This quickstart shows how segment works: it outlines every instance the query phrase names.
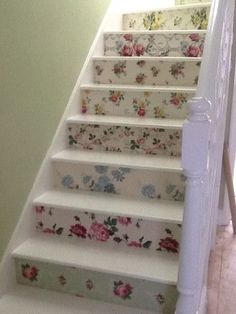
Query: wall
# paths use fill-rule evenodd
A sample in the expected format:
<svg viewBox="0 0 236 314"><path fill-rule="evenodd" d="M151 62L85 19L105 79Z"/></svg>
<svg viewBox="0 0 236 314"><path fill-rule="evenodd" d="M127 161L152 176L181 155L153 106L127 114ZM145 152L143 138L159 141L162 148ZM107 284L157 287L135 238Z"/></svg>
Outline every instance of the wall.
<svg viewBox="0 0 236 314"><path fill-rule="evenodd" d="M0 7L0 133L0 246L0 259L12 233L43 158L48 148L81 68L110 0L14 0L0 0Z"/></svg>

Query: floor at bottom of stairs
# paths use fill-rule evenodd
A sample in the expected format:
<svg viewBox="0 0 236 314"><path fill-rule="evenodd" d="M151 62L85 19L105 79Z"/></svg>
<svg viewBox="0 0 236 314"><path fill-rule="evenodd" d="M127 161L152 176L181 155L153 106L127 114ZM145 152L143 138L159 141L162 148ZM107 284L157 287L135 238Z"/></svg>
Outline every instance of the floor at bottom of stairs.
<svg viewBox="0 0 236 314"><path fill-rule="evenodd" d="M4 296L0 300L0 313L3 314L74 314L155 314L146 310L143 310L106 303L89 299L81 298L60 293L52 292L37 288L31 288L18 285L13 291Z"/></svg>
<svg viewBox="0 0 236 314"><path fill-rule="evenodd" d="M214 250L211 255L208 282L208 307L207 314L235 314L236 312L236 244L236 235L233 234L232 223L228 226L222 226L218 227L216 243L216 246Z"/></svg>

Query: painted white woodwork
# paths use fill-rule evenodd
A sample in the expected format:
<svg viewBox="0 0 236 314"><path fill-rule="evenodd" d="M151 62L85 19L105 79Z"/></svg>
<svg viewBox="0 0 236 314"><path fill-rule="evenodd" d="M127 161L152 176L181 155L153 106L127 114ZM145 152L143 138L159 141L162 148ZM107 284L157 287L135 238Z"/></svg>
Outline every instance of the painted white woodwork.
<svg viewBox="0 0 236 314"><path fill-rule="evenodd" d="M235 196L235 192L233 182L233 173L231 168L229 152L229 148L227 144L225 144L224 147L223 158L223 162L225 178L227 189L229 201L230 208L232 220L232 222L234 234L236 234L236 209Z"/></svg>
<svg viewBox="0 0 236 314"><path fill-rule="evenodd" d="M192 314L196 314L198 308L197 297L198 282L202 274L199 271L201 260L201 246L205 236L202 232L204 212L203 202L204 188L205 178L208 166L208 160L210 120L208 114L211 105L204 99L200 98L193 98L189 103L189 115L184 125L183 131L182 164L187 181L186 186L186 193L184 211L184 218L182 228L182 236L181 240L182 246L180 256L180 262L178 286L178 290L180 294L178 301L176 313L179 314L185 313Z"/></svg>
<svg viewBox="0 0 236 314"><path fill-rule="evenodd" d="M155 200L134 199L129 197L121 197L117 195L107 195L105 196L100 193L90 193L88 192L72 193L61 191L49 191L34 200L34 205L42 205L51 207L62 208L70 210L75 210L82 213L84 210L98 214L109 214L111 212L118 216L129 216L147 220L150 221L161 221L181 224L183 219L183 202L175 202L164 200L158 200L158 204Z"/></svg>

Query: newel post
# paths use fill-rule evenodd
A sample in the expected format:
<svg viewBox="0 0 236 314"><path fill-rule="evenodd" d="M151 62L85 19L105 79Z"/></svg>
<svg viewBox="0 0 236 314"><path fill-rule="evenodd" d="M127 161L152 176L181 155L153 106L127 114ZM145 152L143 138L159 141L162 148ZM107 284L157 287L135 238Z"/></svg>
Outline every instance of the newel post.
<svg viewBox="0 0 236 314"><path fill-rule="evenodd" d="M188 102L189 112L187 119L184 124L183 131L182 158L182 165L186 179L186 189L184 211L184 218L182 228L182 232L178 286L179 298L177 303L176 314L196 314L198 311L200 290L202 278L205 265L201 265L202 257L202 250L204 250L204 245L201 245L203 240L202 236L204 211L208 209L203 208L204 200L204 190L208 188L204 184L204 179L206 175L208 166L208 150L209 142L210 120L208 114L210 107L210 103L203 98L194 97Z"/></svg>

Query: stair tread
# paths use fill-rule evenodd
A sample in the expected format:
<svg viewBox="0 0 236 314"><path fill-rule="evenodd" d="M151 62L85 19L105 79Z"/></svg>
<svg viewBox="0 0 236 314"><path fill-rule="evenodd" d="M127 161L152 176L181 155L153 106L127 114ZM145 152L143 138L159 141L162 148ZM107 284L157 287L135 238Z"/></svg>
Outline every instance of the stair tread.
<svg viewBox="0 0 236 314"><path fill-rule="evenodd" d="M177 129L182 129L183 127L184 120L178 119L165 119L151 118L135 117L115 116L93 115L84 115L86 114L80 115L81 114L70 117L66 121L72 123L90 124L109 125L114 126L141 127L154 128Z"/></svg>
<svg viewBox="0 0 236 314"><path fill-rule="evenodd" d="M197 30L128 30L110 31L106 31L105 30L104 35L121 34L135 34L133 35L140 34L152 35L159 34L191 34L196 33L201 34L205 34L208 32L205 30L199 30L195 29Z"/></svg>
<svg viewBox="0 0 236 314"><path fill-rule="evenodd" d="M113 195L101 195L101 193L92 192L94 193L84 192L77 193L69 192L64 192L52 190L43 194L34 200L35 205L47 206L66 209L82 210L91 211L95 213L115 215L129 217L135 217L147 220L156 221L161 221L180 224L182 223L183 215L183 203L179 202L159 200L151 200L135 199Z"/></svg>
<svg viewBox="0 0 236 314"><path fill-rule="evenodd" d="M183 62L183 61L194 62L200 62L202 61L202 57L167 57L161 57L143 56L131 56L133 57L127 56L94 56L93 59L95 61L103 61L108 60L106 61L112 60L110 61L116 60L123 61L121 60L132 61L138 61L142 60L149 61L165 61L169 62L174 61L174 62L178 61Z"/></svg>
<svg viewBox="0 0 236 314"><path fill-rule="evenodd" d="M107 243L90 241L79 241L76 239L60 239L43 235L38 236L27 240L12 252L14 258L19 258L28 259L40 262L53 263L63 265L70 267L75 267L99 272L108 273L157 282L165 284L176 285L178 273L178 256L173 254L148 250L131 249L126 247L116 249Z"/></svg>
<svg viewBox="0 0 236 314"><path fill-rule="evenodd" d="M44 313L51 314L153 314L155 313L145 310L137 309L119 305L84 298L80 298L56 292L49 291L37 288L28 287L20 285L17 285L14 289L3 296L0 300L0 313L21 314L40 314Z"/></svg>
<svg viewBox="0 0 236 314"><path fill-rule="evenodd" d="M143 86L125 85L119 84L121 85L116 84L112 84L112 88L110 84L96 84L90 83L92 84L84 84L80 86L80 89L85 90L90 90L88 89L95 90L122 90L126 91L145 92L176 92L195 93L197 88L185 86L187 87L175 86L147 86L149 85Z"/></svg>
<svg viewBox="0 0 236 314"><path fill-rule="evenodd" d="M140 14L144 14L149 12L162 11L170 11L175 10L173 11L180 10L184 10L194 8L211 7L212 3L210 2L207 2L203 3L199 3L185 4L163 7L155 9L144 10L131 12L122 14L125 15L129 15Z"/></svg>
<svg viewBox="0 0 236 314"><path fill-rule="evenodd" d="M138 169L137 168L149 170L155 170L175 172L182 172L181 159L177 157L158 156L154 156L134 154L130 154L107 152L88 151L70 150L69 149L60 152L52 156L52 161L58 161L76 163L89 163L99 165L99 164L104 165L125 167Z"/></svg>

